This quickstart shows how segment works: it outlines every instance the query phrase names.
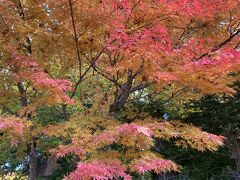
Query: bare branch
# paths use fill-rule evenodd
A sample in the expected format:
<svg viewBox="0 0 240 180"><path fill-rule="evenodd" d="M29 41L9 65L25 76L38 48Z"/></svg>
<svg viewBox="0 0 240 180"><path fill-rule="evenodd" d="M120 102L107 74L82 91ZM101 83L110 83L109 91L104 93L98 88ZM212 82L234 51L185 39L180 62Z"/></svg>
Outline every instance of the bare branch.
<svg viewBox="0 0 240 180"><path fill-rule="evenodd" d="M134 93L133 92L141 90L146 88L150 86L152 84L148 83L144 83L144 84L137 85L137 86L132 88L130 91L130 93Z"/></svg>
<svg viewBox="0 0 240 180"><path fill-rule="evenodd" d="M79 75L80 79L82 75L81 68L82 70L82 61L80 55L80 48L78 42L78 37L76 27L74 16L73 7L72 0L69 0L70 13L71 17L72 25L74 33L74 38L76 47L77 57L79 64Z"/></svg>
<svg viewBox="0 0 240 180"><path fill-rule="evenodd" d="M231 41L235 36L239 35L240 31L240 29L238 29L238 30L230 35L229 38L228 38L222 42L218 45L213 48L210 52L207 52L203 54L199 57L196 59L198 60L204 57L209 55L214 52L218 50L230 42L231 42Z"/></svg>

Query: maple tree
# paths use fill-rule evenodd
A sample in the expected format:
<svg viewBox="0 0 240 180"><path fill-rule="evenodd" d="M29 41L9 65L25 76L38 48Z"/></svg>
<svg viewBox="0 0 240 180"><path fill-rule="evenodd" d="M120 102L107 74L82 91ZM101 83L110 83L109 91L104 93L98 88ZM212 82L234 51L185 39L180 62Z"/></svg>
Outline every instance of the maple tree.
<svg viewBox="0 0 240 180"><path fill-rule="evenodd" d="M142 174L148 171L159 173L170 171L180 171L181 167L170 160L165 159L153 150L155 138L176 139L176 146L191 147L201 151L208 150L214 151L223 144L224 137L207 133L196 127L177 121L164 122L144 115L137 119L133 119L128 123L118 120L117 116L120 112L135 96L154 93L161 94L165 88L169 87L176 92L173 96L182 91L186 92L186 96L200 96L204 94L223 94L232 95L235 91L229 86L239 77L229 74L239 70L240 65L239 38L239 0L193 0L175 1L159 0L155 1L149 0L91 0L83 1L63 0L59 1L47 0L34 1L30 0L2 0L0 7L0 21L1 33L0 37L1 79L1 98L2 112L16 116L16 119L2 117L0 125L1 130L8 133L12 140L12 144L27 145L29 160L29 179L36 179L38 166L38 148L41 148L41 139L56 137L63 141L59 147L45 147L46 154L51 152L60 158L68 154L75 154L81 161L74 172L65 178L72 179L112 179L117 176L131 179L129 172L136 172ZM59 123L43 125L37 121L38 112L41 107L60 106L64 119ZM46 176L50 175L54 168L47 164L44 170ZM91 108L85 105L90 104Z"/></svg>

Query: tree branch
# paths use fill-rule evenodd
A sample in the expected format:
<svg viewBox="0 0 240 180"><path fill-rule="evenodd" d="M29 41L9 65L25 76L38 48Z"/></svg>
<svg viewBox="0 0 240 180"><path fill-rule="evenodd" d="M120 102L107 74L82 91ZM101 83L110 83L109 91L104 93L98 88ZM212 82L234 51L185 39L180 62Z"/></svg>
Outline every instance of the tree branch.
<svg viewBox="0 0 240 180"><path fill-rule="evenodd" d="M80 50L78 42L78 38L77 33L76 26L75 22L74 17L73 7L72 0L69 0L70 13L71 17L72 25L74 33L74 38L76 47L77 57L79 64L79 75L80 79L82 75L81 69L82 67L82 63L80 55Z"/></svg>
<svg viewBox="0 0 240 180"><path fill-rule="evenodd" d="M203 54L199 57L196 59L198 60L204 57L209 55L214 52L218 50L230 42L231 42L232 39L240 33L240 29L238 29L238 30L230 35L229 38L228 38L218 45L213 48L210 52L207 52Z"/></svg>
<svg viewBox="0 0 240 180"><path fill-rule="evenodd" d="M152 84L146 83L138 85L137 86L132 88L130 91L130 93L132 93L138 90L141 90L145 88L150 86Z"/></svg>

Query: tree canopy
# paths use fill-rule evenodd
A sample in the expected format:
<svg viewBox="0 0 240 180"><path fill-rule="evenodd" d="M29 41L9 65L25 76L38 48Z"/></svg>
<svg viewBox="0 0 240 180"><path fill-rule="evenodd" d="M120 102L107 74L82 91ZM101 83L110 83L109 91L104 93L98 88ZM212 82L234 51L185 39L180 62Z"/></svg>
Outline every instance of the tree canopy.
<svg viewBox="0 0 240 180"><path fill-rule="evenodd" d="M29 179L33 180L38 178L51 176L57 168L58 160L68 160L67 171L62 174L67 179L112 179L119 177L130 180L135 173L139 175L151 172L159 174L172 171L181 172L181 166L172 161L163 157L156 149L156 143L157 139L173 140L178 148L186 148L190 147L199 151L215 151L224 144L225 136L208 133L193 125L176 120L168 120L150 115L142 111L125 110L135 102L147 102L150 96L164 96L167 102L176 97L180 96L183 101L198 99L204 95L233 96L238 91L233 84L239 79L240 56L239 46L240 20L240 2L236 0L129 0L38 0L1 0L0 5L0 98L1 114L0 121L1 139L0 148L6 151L6 156L1 159L3 173L5 166L13 166L10 172L26 168ZM17 163L15 157L20 158Z"/></svg>

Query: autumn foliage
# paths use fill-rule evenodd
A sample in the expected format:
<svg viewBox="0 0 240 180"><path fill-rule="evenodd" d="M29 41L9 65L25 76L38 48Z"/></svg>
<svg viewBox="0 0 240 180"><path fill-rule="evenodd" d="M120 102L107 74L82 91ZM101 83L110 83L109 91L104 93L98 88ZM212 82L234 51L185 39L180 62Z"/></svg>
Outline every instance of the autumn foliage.
<svg viewBox="0 0 240 180"><path fill-rule="evenodd" d="M65 175L65 179L113 179L118 176L127 179L131 179L131 173L143 174L147 172L154 172L158 174L174 171L179 173L182 167L170 160L166 159L154 150L156 139L174 140L176 145L180 148L193 148L199 151L215 151L224 143L224 137L208 133L194 126L178 121L166 121L153 118L143 113L127 122L123 119L118 118L126 106L130 105L132 100L139 97L147 102L141 95L160 94L170 88L172 98L180 92L184 92L184 99L197 98L207 94L224 94L232 96L235 92L231 85L238 77L233 74L239 71L240 63L239 38L239 9L240 5L238 0L155 0L89 0L83 1L61 0L57 1L51 0L21 0L17 1L3 0L0 4L0 63L1 99L2 111L5 116L0 119L0 130L9 135L12 145L23 146L27 144L29 151L26 155L29 159L29 179L36 179L38 166L36 161L38 154L50 154L62 159L69 155L75 155L78 161L75 171ZM39 123L38 116L41 108L47 108L51 106L61 107L58 113L63 115L63 120L57 120L53 123L47 122ZM41 138L57 138L62 141L59 146L51 147L42 146ZM76 158L72 163L77 164ZM136 112L130 112L131 116ZM85 106L90 103L90 107Z"/></svg>

